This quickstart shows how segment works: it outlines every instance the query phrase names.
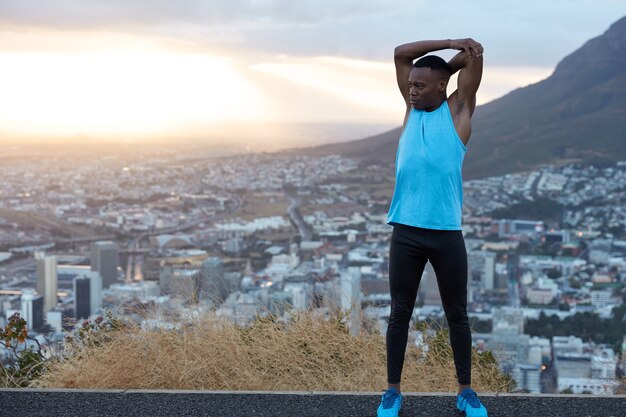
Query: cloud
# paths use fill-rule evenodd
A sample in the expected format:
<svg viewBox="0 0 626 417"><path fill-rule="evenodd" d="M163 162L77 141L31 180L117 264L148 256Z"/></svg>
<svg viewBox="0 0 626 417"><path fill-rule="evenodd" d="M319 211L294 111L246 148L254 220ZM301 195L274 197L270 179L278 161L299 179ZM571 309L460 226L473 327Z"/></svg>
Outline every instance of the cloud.
<svg viewBox="0 0 626 417"><path fill-rule="evenodd" d="M313 25L329 21L344 21L361 16L384 13L407 8L399 3L394 5L384 0L344 0L340 1L328 0L187 0L183 2L170 0L0 0L0 23L20 25L37 25L65 29L81 29L99 27L127 27L149 25L165 25L178 23L191 24L201 26L223 26L237 24L246 27L258 27L282 25Z"/></svg>
<svg viewBox="0 0 626 417"><path fill-rule="evenodd" d="M396 45L421 39L473 37L486 46L486 65L554 67L563 58L591 38L602 34L625 10L622 0L600 0L593 2L578 0L556 0L548 2L537 0L504 3L498 0L483 0L478 8L475 3L462 0L415 0L410 2L387 0L188 0L183 2L172 0L0 0L0 30L24 30L28 31L52 29L67 31L70 36L77 36L73 32L95 31L121 32L159 37L193 44L197 48L260 59L275 54L304 57L327 55L388 62Z"/></svg>
<svg viewBox="0 0 626 417"><path fill-rule="evenodd" d="M277 77L306 89L312 89L358 107L381 120L389 121L395 119L403 110L404 104L396 90L395 72L392 63L383 63L332 57L294 58L283 57L274 62L264 62L250 65L250 69Z"/></svg>
<svg viewBox="0 0 626 417"><path fill-rule="evenodd" d="M404 111L404 104L397 87L393 62L370 61L331 57L296 58L284 56L271 61L252 64L248 67L254 72L268 74L298 86L324 93L344 102L357 106L369 114L367 118L376 117L386 121L396 120ZM536 83L548 77L552 72L552 68L531 66L513 67L490 66L485 68L480 88L477 95L477 103L481 105L500 97L514 89ZM457 87L457 74L455 74L449 83L448 94L452 93ZM250 78L255 78L253 73Z"/></svg>

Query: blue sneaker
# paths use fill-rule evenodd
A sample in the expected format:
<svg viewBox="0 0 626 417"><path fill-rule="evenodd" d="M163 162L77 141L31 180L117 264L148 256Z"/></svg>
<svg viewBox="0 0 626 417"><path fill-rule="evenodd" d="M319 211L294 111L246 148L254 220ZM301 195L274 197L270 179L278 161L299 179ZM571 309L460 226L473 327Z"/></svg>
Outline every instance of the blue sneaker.
<svg viewBox="0 0 626 417"><path fill-rule="evenodd" d="M470 388L465 388L461 393L457 395L457 408L459 411L464 412L466 417L487 417L488 415L486 409L479 399L475 391Z"/></svg>
<svg viewBox="0 0 626 417"><path fill-rule="evenodd" d="M377 411L377 417L397 417L401 407L402 403L402 394L395 388L391 388L383 392L380 404Z"/></svg>

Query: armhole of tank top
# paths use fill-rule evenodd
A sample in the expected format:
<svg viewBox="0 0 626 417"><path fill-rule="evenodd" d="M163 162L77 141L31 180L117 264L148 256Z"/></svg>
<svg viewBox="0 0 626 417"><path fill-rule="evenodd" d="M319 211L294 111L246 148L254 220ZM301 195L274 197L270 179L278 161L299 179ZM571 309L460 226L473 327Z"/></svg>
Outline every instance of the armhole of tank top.
<svg viewBox="0 0 626 417"><path fill-rule="evenodd" d="M412 116L415 109L412 106L407 117L406 123L403 128L400 135L398 140L398 144L399 144L408 126Z"/></svg>
<svg viewBox="0 0 626 417"><path fill-rule="evenodd" d="M463 151L467 151L467 147L463 142L457 132L456 127L454 123L448 103L447 99L445 102L446 104L447 110L447 114L452 127L452 129L457 140L461 147L462 147Z"/></svg>

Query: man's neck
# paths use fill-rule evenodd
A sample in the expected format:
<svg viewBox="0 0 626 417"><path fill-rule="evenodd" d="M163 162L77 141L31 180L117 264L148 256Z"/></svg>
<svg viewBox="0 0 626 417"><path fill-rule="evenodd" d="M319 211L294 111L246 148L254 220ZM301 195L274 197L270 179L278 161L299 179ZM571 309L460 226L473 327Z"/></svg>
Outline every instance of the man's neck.
<svg viewBox="0 0 626 417"><path fill-rule="evenodd" d="M423 109L427 112L431 112L437 110L447 99L447 97L446 96L442 96L438 102L438 103L433 106L429 108Z"/></svg>

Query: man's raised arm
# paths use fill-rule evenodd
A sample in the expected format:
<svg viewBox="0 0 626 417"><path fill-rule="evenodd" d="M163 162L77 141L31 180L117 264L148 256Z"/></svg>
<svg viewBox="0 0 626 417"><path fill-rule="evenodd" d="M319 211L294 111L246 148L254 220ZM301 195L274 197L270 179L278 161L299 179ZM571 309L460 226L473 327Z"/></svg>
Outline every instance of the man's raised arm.
<svg viewBox="0 0 626 417"><path fill-rule="evenodd" d="M451 43L451 48L461 50L458 54L453 57L448 63L453 73L460 70L457 82L458 87L456 91L451 94L448 101L457 132L464 144L467 144L471 135L471 118L475 109L476 103L476 93L481 82L483 66L483 54L484 50L481 44L469 38L456 40Z"/></svg>
<svg viewBox="0 0 626 417"><path fill-rule="evenodd" d="M458 54L453 57L448 63L453 74L457 71L460 71L457 83L458 87L457 92L453 93L456 108L451 110L455 113L468 109L470 118L475 108L476 100L476 94L482 78L483 58L482 54L484 50L481 44L469 38L456 40L451 42L451 48L461 50Z"/></svg>
<svg viewBox="0 0 626 417"><path fill-rule="evenodd" d="M398 86L408 108L410 107L409 96L408 78L413 65L413 61L418 58L431 52L451 48L452 40L449 39L445 40L427 40L414 42L401 45L395 48L394 53L394 59L396 70L396 75Z"/></svg>

